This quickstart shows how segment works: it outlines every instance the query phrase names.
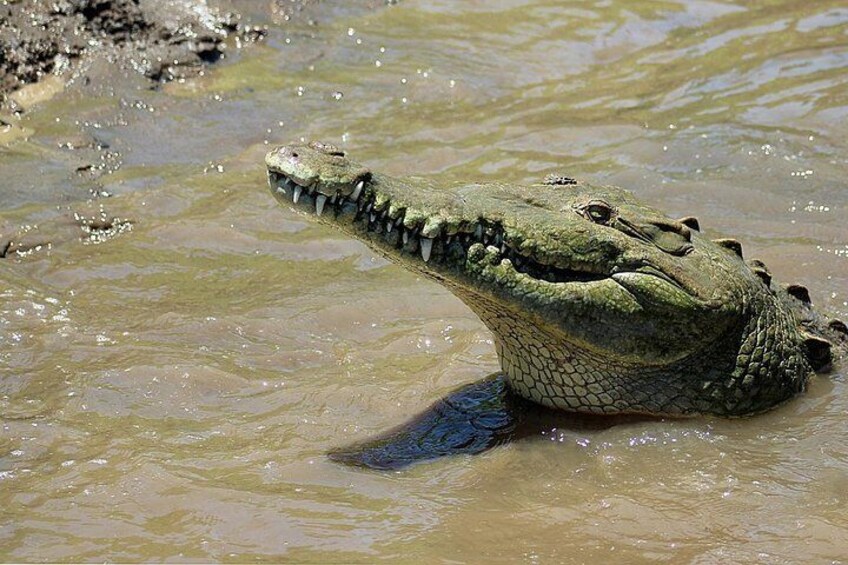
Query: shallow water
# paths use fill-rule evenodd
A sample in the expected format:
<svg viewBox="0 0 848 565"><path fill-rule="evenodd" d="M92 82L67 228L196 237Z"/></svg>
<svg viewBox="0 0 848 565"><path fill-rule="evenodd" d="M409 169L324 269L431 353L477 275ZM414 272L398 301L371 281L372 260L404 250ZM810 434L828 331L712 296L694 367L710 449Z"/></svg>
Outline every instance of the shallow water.
<svg viewBox="0 0 848 565"><path fill-rule="evenodd" d="M10 141L0 150L4 204L0 224L44 231L52 246L0 261L0 558L5 561L456 561L594 562L600 560L697 562L819 562L848 560L848 394L844 365L813 381L808 393L770 413L750 419L641 422L597 430L556 429L476 456L445 459L392 474L348 468L328 461L327 450L391 428L460 385L474 381L498 369L490 336L471 312L443 289L385 263L359 244L278 206L266 189L261 157L272 144L302 138L335 142L377 170L445 179L536 180L553 171L623 186L673 216L696 215L707 234L742 240L747 257L763 258L778 280L807 284L816 304L831 315L848 319L848 12L840 2L406 2L380 10L352 10L330 5L313 26L304 17L272 24L268 39L197 79L155 92L120 84L96 97L71 88L22 120L32 137ZM120 154L120 166L95 181L66 172L56 144L78 130L76 123ZM121 234L92 238L72 215L100 207L132 223ZM91 185L112 196L86 205Z"/></svg>

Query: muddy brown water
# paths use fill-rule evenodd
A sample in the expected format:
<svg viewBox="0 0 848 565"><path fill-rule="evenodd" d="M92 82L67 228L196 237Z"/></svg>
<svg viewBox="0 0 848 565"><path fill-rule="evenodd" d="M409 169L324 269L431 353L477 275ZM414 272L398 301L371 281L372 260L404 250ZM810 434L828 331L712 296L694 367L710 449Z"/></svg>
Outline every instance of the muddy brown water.
<svg viewBox="0 0 848 565"><path fill-rule="evenodd" d="M445 290L375 258L364 246L279 207L266 190L261 158L270 145L304 137L337 143L376 169L391 173L528 182L556 171L625 187L674 216L696 215L706 233L742 240L747 257L762 258L780 281L806 284L819 308L848 319L848 12L842 2L503 2L405 2L376 11L331 9L332 17L272 22L267 40L196 79L155 91L118 85L96 97L70 90L43 103L18 124L27 133L4 139L1 223L8 227L58 225L53 246L0 261L0 558L5 561L234 561L352 562L390 560L433 562L843 562L848 558L848 396L844 366L813 380L807 394L758 418L640 422L599 430L553 429L477 456L445 459L393 473L348 468L327 460L327 450L391 428L450 391L498 369L490 336L475 317ZM121 153L121 166L96 182L108 194L93 205L133 223L123 234L92 239L73 222L90 186L57 158L56 143L81 129Z"/></svg>

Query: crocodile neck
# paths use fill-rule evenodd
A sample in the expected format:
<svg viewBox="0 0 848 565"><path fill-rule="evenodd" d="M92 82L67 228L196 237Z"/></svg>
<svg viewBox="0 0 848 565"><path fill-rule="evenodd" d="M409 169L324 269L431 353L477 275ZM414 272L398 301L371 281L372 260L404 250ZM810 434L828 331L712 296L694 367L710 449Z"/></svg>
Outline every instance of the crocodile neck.
<svg viewBox="0 0 848 565"><path fill-rule="evenodd" d="M525 318L515 315L507 308L456 287L447 285L481 320L493 334L500 366L510 386L517 394L547 407L578 412L603 414L628 413L670 416L687 416L708 413L725 416L742 415L763 412L803 391L812 372L810 365L797 347L790 347L801 340L793 314L775 306L772 295L764 293L749 297L750 309L738 325L699 352L668 365L611 360L547 332L542 325L528 325Z"/></svg>

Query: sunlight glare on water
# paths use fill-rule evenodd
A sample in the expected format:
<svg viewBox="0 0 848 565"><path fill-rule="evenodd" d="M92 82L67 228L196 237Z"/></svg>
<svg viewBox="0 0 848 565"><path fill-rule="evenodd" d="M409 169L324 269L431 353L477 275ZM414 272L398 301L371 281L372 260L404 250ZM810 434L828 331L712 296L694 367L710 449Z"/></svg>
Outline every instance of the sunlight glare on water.
<svg viewBox="0 0 848 565"><path fill-rule="evenodd" d="M96 132L117 147L131 147L116 173L101 178L111 213L132 220L132 229L90 246L73 240L30 255L0 260L0 558L5 561L224 561L365 562L373 560L579 562L822 562L848 557L848 444L845 439L848 398L843 367L813 381L807 394L755 419L642 422L594 430L555 429L473 457L448 458L393 474L353 469L328 461L326 451L398 425L450 391L498 369L491 337L473 314L447 291L374 257L365 247L278 206L265 187L262 156L273 145L306 138L335 143L375 170L450 180L533 182L552 172L623 186L675 218L695 214L710 237L735 237L781 281L805 284L824 313L848 319L848 192L848 12L840 2L615 1L594 3L503 0L496 2L409 2L356 13L330 2L313 26L305 19L273 24L266 41L189 82L134 94L155 110L127 110L127 122L106 123ZM38 149L63 131L54 116L73 120L81 110L71 91L24 119L36 137L2 156L3 162L39 163ZM2 213L5 224L39 223L57 214L45 195L68 189L47 163L40 193L23 194ZM85 113L114 107L114 99L87 99Z"/></svg>

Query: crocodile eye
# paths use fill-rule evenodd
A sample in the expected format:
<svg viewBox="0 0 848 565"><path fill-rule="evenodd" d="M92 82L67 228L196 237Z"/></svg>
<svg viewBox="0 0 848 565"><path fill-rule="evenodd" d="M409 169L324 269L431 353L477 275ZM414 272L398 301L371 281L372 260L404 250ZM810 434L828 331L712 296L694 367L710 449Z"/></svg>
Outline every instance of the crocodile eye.
<svg viewBox="0 0 848 565"><path fill-rule="evenodd" d="M580 212L588 219L596 223L607 225L613 217L614 213L614 209L608 204L602 201L596 200L597 201L592 201L580 208Z"/></svg>

